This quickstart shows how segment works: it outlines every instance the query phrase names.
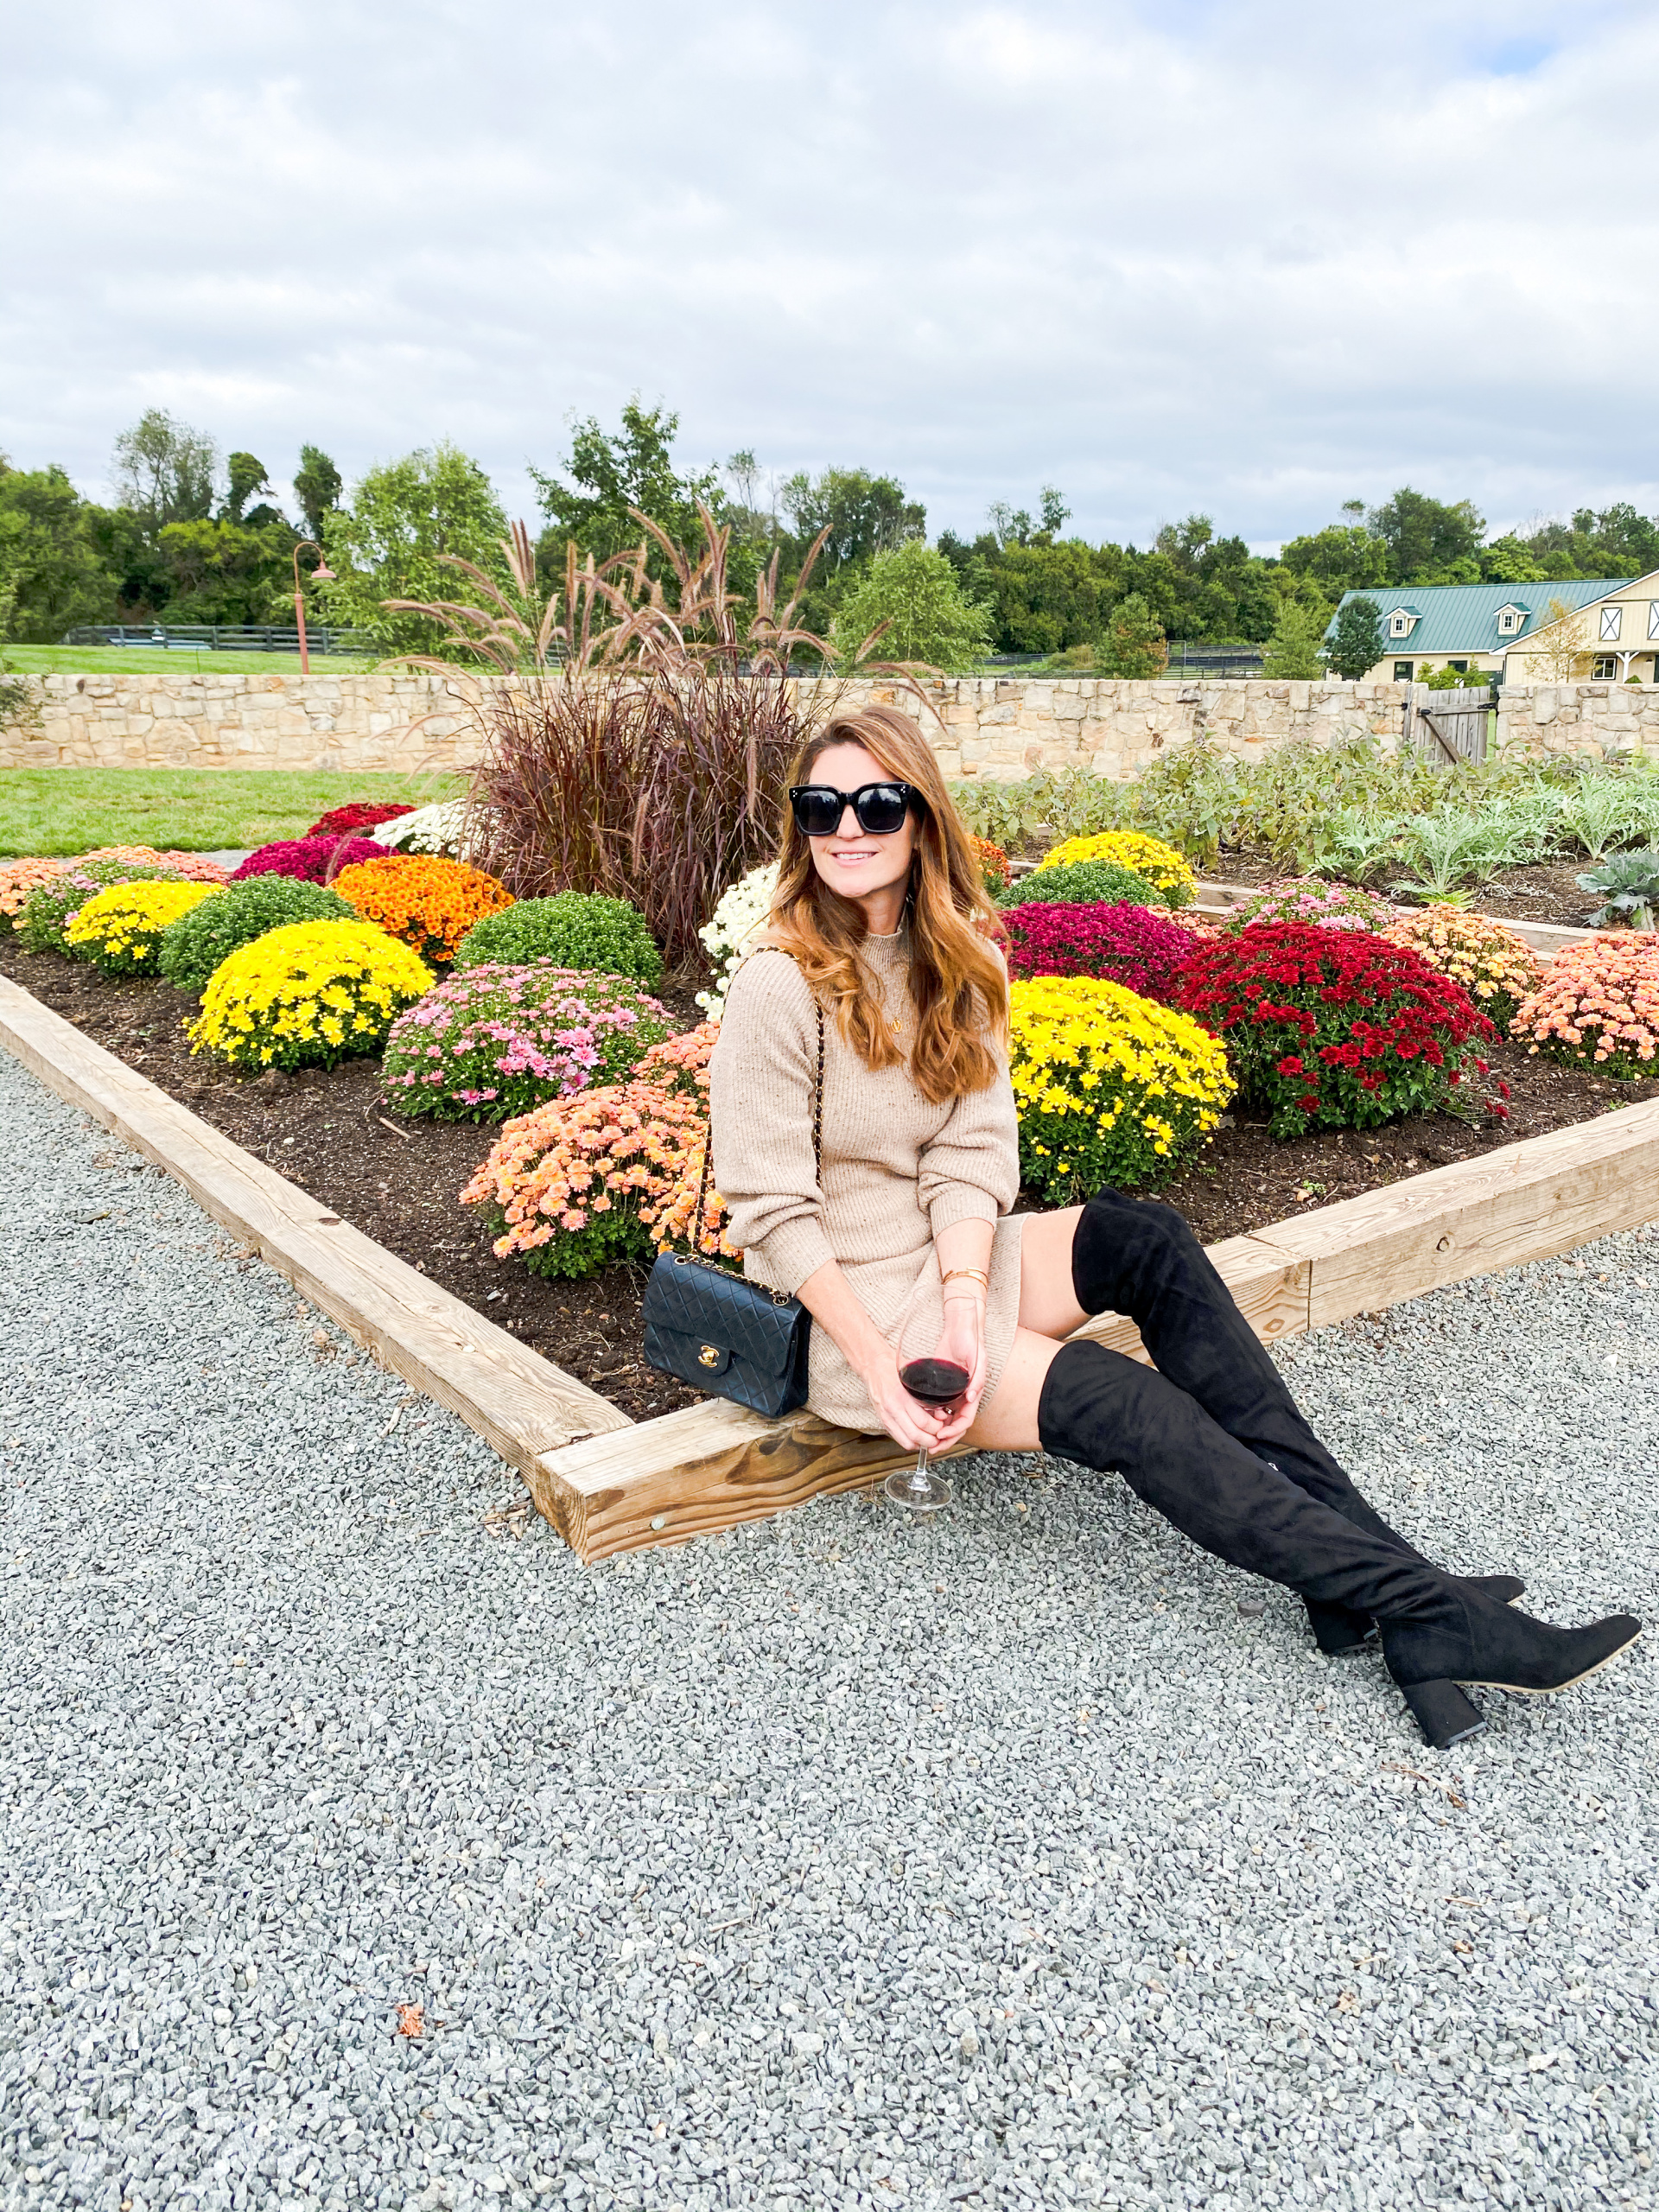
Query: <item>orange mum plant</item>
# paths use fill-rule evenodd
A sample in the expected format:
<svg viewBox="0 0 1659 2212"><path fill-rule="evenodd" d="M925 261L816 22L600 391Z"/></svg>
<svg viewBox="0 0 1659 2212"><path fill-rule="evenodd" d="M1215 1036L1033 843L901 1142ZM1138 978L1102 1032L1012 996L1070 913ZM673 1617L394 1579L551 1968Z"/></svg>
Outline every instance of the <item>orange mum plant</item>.
<svg viewBox="0 0 1659 2212"><path fill-rule="evenodd" d="M450 963L461 939L478 921L515 903L499 880L466 863L435 856L418 855L354 863L341 869L330 887L365 920L372 921L430 961Z"/></svg>

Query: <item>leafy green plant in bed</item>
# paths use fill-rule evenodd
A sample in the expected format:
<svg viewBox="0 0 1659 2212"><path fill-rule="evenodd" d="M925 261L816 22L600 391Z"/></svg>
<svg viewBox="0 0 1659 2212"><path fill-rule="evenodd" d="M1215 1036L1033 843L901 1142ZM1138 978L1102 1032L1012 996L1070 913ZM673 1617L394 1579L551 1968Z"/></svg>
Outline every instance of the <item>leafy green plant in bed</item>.
<svg viewBox="0 0 1659 2212"><path fill-rule="evenodd" d="M1624 844L1650 827L1649 795L1642 782L1624 776L1604 775L1586 779L1560 801L1558 823L1592 863L1600 861L1610 847Z"/></svg>
<svg viewBox="0 0 1659 2212"><path fill-rule="evenodd" d="M1041 869L1016 880L996 902L1006 910L1034 901L1053 905L1129 904L1151 908L1167 908L1171 899L1147 879L1112 862L1090 861Z"/></svg>
<svg viewBox="0 0 1659 2212"><path fill-rule="evenodd" d="M524 899L475 924L461 940L454 954L457 970L486 963L519 966L537 963L626 976L649 986L659 982L663 970L662 955L639 910L624 899L567 891L548 898Z"/></svg>
<svg viewBox="0 0 1659 2212"><path fill-rule="evenodd" d="M179 988L200 993L219 964L234 951L278 927L307 921L358 919L355 911L332 890L286 874L265 874L229 883L214 900L204 902L171 925L163 935L158 963L160 975Z"/></svg>
<svg viewBox="0 0 1659 2212"><path fill-rule="evenodd" d="M1499 809L1478 810L1446 806L1407 824L1402 836L1403 858L1414 873L1392 885L1395 893L1426 903L1465 904L1474 889L1510 862L1518 829Z"/></svg>
<svg viewBox="0 0 1659 2212"><path fill-rule="evenodd" d="M1603 902L1589 919L1592 928L1630 926L1640 931L1652 931L1659 907L1659 847L1649 846L1608 855L1598 868L1576 875L1578 887L1598 896Z"/></svg>

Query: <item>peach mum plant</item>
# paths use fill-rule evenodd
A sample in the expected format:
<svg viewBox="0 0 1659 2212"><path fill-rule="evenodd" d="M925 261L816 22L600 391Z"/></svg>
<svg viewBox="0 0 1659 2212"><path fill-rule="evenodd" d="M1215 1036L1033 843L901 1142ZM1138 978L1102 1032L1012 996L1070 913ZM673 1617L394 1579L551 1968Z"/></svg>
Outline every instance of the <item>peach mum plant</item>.
<svg viewBox="0 0 1659 2212"><path fill-rule="evenodd" d="M1441 975L1461 985L1474 1002L1502 1029L1506 1028L1522 1002L1539 988L1543 970L1534 950L1515 931L1495 920L1447 904L1436 904L1402 918L1380 931L1389 942L1414 948Z"/></svg>
<svg viewBox="0 0 1659 2212"><path fill-rule="evenodd" d="M1618 931L1601 934L1562 950L1538 986L1518 1007L1510 1033L1532 1052L1599 1068L1613 1076L1625 1078L1659 1075L1659 932Z"/></svg>
<svg viewBox="0 0 1659 2212"><path fill-rule="evenodd" d="M660 1249L690 1249L708 1128L708 1063L719 1025L707 1022L647 1052L631 1080L560 1099L506 1122L489 1155L461 1194L461 1204L486 1207L498 1231L493 1248L499 1259L518 1255L533 1272L571 1278L588 1275L618 1258L647 1259ZM695 1239L700 1251L733 1260L740 1256L724 1233L724 1206L711 1190Z"/></svg>

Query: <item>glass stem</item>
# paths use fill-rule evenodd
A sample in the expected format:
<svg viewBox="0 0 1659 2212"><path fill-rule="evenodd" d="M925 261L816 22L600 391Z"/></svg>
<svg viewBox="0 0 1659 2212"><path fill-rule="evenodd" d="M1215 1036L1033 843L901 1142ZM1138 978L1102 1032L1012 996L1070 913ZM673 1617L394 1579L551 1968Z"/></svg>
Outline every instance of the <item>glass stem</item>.
<svg viewBox="0 0 1659 2212"><path fill-rule="evenodd" d="M914 1491L925 1494L927 1488L927 1471L929 1462L929 1447L924 1446L919 1449L916 1467L912 1476L910 1487Z"/></svg>

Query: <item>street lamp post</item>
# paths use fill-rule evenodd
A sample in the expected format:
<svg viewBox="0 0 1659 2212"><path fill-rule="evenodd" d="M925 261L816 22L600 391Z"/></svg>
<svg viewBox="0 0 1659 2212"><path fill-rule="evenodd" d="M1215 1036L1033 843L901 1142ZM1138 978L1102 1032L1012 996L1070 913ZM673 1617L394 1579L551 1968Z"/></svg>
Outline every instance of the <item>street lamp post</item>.
<svg viewBox="0 0 1659 2212"><path fill-rule="evenodd" d="M298 553L308 547L319 552L319 563L311 573L312 580L327 582L335 580L334 572L328 569L322 548L315 540L297 541L293 550L293 563L295 586L295 604L302 670L302 674L308 674L308 655L302 588L298 563Z"/></svg>

